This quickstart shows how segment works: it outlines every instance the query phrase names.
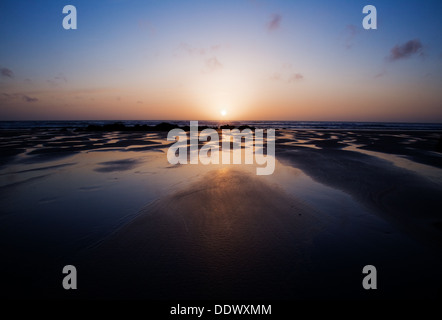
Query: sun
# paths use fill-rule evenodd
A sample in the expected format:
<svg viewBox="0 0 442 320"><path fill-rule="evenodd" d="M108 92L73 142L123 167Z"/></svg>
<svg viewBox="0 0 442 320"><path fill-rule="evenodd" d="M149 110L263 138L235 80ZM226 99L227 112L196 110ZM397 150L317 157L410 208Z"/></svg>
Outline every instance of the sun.
<svg viewBox="0 0 442 320"><path fill-rule="evenodd" d="M222 109L220 112L221 116L224 116L222 117L226 116L227 112L225 109Z"/></svg>

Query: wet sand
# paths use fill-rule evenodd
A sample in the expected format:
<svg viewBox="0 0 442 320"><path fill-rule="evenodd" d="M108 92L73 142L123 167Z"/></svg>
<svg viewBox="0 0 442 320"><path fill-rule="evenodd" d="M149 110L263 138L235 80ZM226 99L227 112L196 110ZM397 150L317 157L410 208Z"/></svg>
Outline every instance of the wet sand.
<svg viewBox="0 0 442 320"><path fill-rule="evenodd" d="M106 292L110 297L129 296L139 296L153 298L243 298L247 292L249 298L267 297L267 290L291 290L281 273L290 278L296 274L298 265L305 264L308 259L307 253L314 237L321 230L321 221L313 209L298 199L291 198L277 187L269 185L246 173L223 168L208 174L195 184L153 203L143 210L136 219L105 241L85 260L95 268L86 267L85 277L93 278L99 292ZM258 273L261 281L256 281ZM293 262L288 264L283 261Z"/></svg>
<svg viewBox="0 0 442 320"><path fill-rule="evenodd" d="M165 185L166 190L156 196L129 218L106 230L100 238L56 258L50 258L38 269L47 274L35 282L31 295L39 293L47 297L182 299L261 299L344 298L436 298L442 296L442 214L442 195L440 133L414 132L303 130L278 130L276 144L277 169L273 176L259 177L243 166L171 166L143 158L158 151L161 160L168 145L163 133L73 132L41 130L2 135L1 147L2 153L0 200L7 205L6 198L30 184L44 183L54 172L83 170L86 175L116 179L148 173L145 180L136 180L150 186L176 180L174 184ZM81 270L82 288L67 297L54 273L69 262ZM375 293L362 290L362 266L372 264L378 268L380 289ZM88 183L75 192L110 194L103 183ZM301 185L294 189L299 173L312 180L304 192ZM14 273L15 265L20 259L13 256L9 261L8 274L18 278L20 268ZM24 252L14 248L14 239L10 236L6 252ZM80 164L90 161L97 152L102 156L85 169ZM94 227L85 225L81 230L86 234L94 233ZM84 200L82 209L88 215L94 215ZM58 201L49 194L42 199L47 202ZM63 212L66 205L61 202L53 204ZM128 191L134 183L129 181L124 187ZM324 188L330 188L330 194L320 194ZM20 213L4 212L8 218Z"/></svg>
<svg viewBox="0 0 442 320"><path fill-rule="evenodd" d="M387 161L362 154L343 150L330 150L326 152L322 150L308 150L302 152L289 150L279 153L279 160L301 169L308 175L319 182L344 191L385 219L395 221L399 226L404 228L415 236L439 248L442 244L442 219L441 210L442 206L441 185L407 170L395 166Z"/></svg>

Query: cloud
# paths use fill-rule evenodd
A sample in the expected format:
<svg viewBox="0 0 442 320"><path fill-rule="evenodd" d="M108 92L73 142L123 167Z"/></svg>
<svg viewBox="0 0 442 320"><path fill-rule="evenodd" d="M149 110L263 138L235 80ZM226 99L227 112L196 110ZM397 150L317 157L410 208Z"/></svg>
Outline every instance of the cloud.
<svg viewBox="0 0 442 320"><path fill-rule="evenodd" d="M210 73L223 68L223 65L215 56L219 51L225 48L229 48L229 45L217 44L211 45L207 47L195 47L185 42L181 42L177 48L173 56L176 57L181 53L183 53L195 57L199 60L200 58L204 66L201 72L206 73Z"/></svg>
<svg viewBox="0 0 442 320"><path fill-rule="evenodd" d="M5 101L19 100L19 99L23 100L27 102L35 102L39 100L37 98L33 98L27 95L20 93L2 93L0 100Z"/></svg>
<svg viewBox="0 0 442 320"><path fill-rule="evenodd" d="M182 43L179 44L178 49L180 51L186 52L187 53L191 55L193 55L195 50L194 49L191 45L182 42Z"/></svg>
<svg viewBox="0 0 442 320"><path fill-rule="evenodd" d="M304 76L302 74L298 73L294 73L292 74L288 77L288 78L287 82L290 83L297 81L303 80L304 78Z"/></svg>
<svg viewBox="0 0 442 320"><path fill-rule="evenodd" d="M187 43L183 42L181 42L178 47L177 49L179 52L183 52L190 55L205 56L203 55L214 53L220 50L226 46L219 44L212 45L206 48L207 47L194 47L191 45Z"/></svg>
<svg viewBox="0 0 442 320"><path fill-rule="evenodd" d="M222 45L218 44L216 45L212 45L210 48L211 51L217 51L221 49L222 47Z"/></svg>
<svg viewBox="0 0 442 320"><path fill-rule="evenodd" d="M291 73L292 65L287 63L282 65L281 72L274 72L274 73L270 75L269 79L275 81L280 81L286 83L292 83L301 81L304 79L304 75L300 73L292 72Z"/></svg>
<svg viewBox="0 0 442 320"><path fill-rule="evenodd" d="M360 29L355 25L347 25L344 31L344 45L347 49L351 49L354 44L354 38L360 33Z"/></svg>
<svg viewBox="0 0 442 320"><path fill-rule="evenodd" d="M34 98L24 94L20 93L9 93L11 94L6 93L2 93L2 95L0 99L0 101L6 102L15 100L19 100L19 99L23 100L27 102L36 102L39 100L36 98Z"/></svg>
<svg viewBox="0 0 442 320"><path fill-rule="evenodd" d="M216 57L212 57L214 58L207 59L205 62L205 71L208 72L213 72L217 70L222 69L223 67L222 63L220 63Z"/></svg>
<svg viewBox="0 0 442 320"><path fill-rule="evenodd" d="M59 75L53 77L52 79L48 79L47 82L48 83L52 86L55 87L57 87L68 82L67 78L61 73L57 74Z"/></svg>
<svg viewBox="0 0 442 320"><path fill-rule="evenodd" d="M278 14L273 14L271 19L269 23L267 24L267 28L269 31L273 31L278 30L281 24L282 19L282 15Z"/></svg>
<svg viewBox="0 0 442 320"><path fill-rule="evenodd" d="M375 79L383 77L385 74L385 72L382 72L378 73L375 75L374 76Z"/></svg>
<svg viewBox="0 0 442 320"><path fill-rule="evenodd" d="M384 68L383 70L375 75L374 76L375 80L376 79L380 78L386 75L387 73L387 72Z"/></svg>
<svg viewBox="0 0 442 320"><path fill-rule="evenodd" d="M396 60L408 58L416 54L423 55L423 46L419 39L415 39L407 42L405 44L399 45L394 46L391 50L389 58L390 61L396 61Z"/></svg>
<svg viewBox="0 0 442 320"><path fill-rule="evenodd" d="M26 95L22 95L22 99L27 102L37 102L38 100L37 98L33 98Z"/></svg>
<svg viewBox="0 0 442 320"><path fill-rule="evenodd" d="M58 76L54 77L55 80L60 81L66 83L68 82L66 77L62 74L60 73Z"/></svg>
<svg viewBox="0 0 442 320"><path fill-rule="evenodd" d="M1 68L0 71L2 76L10 78L13 78L14 76L13 72L11 72L13 71L7 68Z"/></svg>
<svg viewBox="0 0 442 320"><path fill-rule="evenodd" d="M138 19L138 27L142 30L147 30L149 34L149 36L155 36L157 32L157 30L153 24L148 20L144 19L140 19L139 21Z"/></svg>
<svg viewBox="0 0 442 320"><path fill-rule="evenodd" d="M73 94L97 94L113 92L117 89L116 88L110 87L103 87L101 88L95 88L83 89L71 90L70 93Z"/></svg>
<svg viewBox="0 0 442 320"><path fill-rule="evenodd" d="M7 100L12 99L16 96L13 94L2 93L2 95L3 99L1 100Z"/></svg>
<svg viewBox="0 0 442 320"><path fill-rule="evenodd" d="M270 77L271 80L273 80L277 81L282 80L282 77L280 73L278 72L274 72Z"/></svg>

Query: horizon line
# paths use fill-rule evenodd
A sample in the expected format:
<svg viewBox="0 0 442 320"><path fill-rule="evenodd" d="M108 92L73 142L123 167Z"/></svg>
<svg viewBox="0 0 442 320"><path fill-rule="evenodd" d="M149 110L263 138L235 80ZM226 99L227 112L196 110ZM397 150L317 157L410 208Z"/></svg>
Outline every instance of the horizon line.
<svg viewBox="0 0 442 320"><path fill-rule="evenodd" d="M438 122L421 121L417 122L405 121L389 121L385 120L377 121L346 120L234 120L230 119L230 120L221 119L215 120L199 119L195 120L189 119L50 119L41 119L35 120L28 119L26 120L0 120L0 122L66 122L99 121L112 121L116 122L125 121L187 121L195 121L218 122L317 122L340 123L385 123L418 124L438 124L442 125L442 121Z"/></svg>

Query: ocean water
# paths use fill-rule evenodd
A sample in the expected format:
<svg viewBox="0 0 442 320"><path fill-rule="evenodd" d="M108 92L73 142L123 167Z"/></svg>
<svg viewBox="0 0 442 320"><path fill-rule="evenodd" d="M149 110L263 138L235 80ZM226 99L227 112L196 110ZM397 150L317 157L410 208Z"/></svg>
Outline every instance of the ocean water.
<svg viewBox="0 0 442 320"><path fill-rule="evenodd" d="M414 130L437 131L442 131L442 123L416 123L382 122L348 122L326 121L237 121L221 120L217 121L199 120L199 125L206 126L217 127L221 125L228 124L236 126L245 125L253 126L257 128L291 129L334 130ZM81 128L90 125L98 125L111 124L117 122L122 122L125 126L144 125L154 126L162 122L173 123L182 126L189 125L191 120L86 120L76 121L71 120L67 121L0 121L0 129L48 128Z"/></svg>

